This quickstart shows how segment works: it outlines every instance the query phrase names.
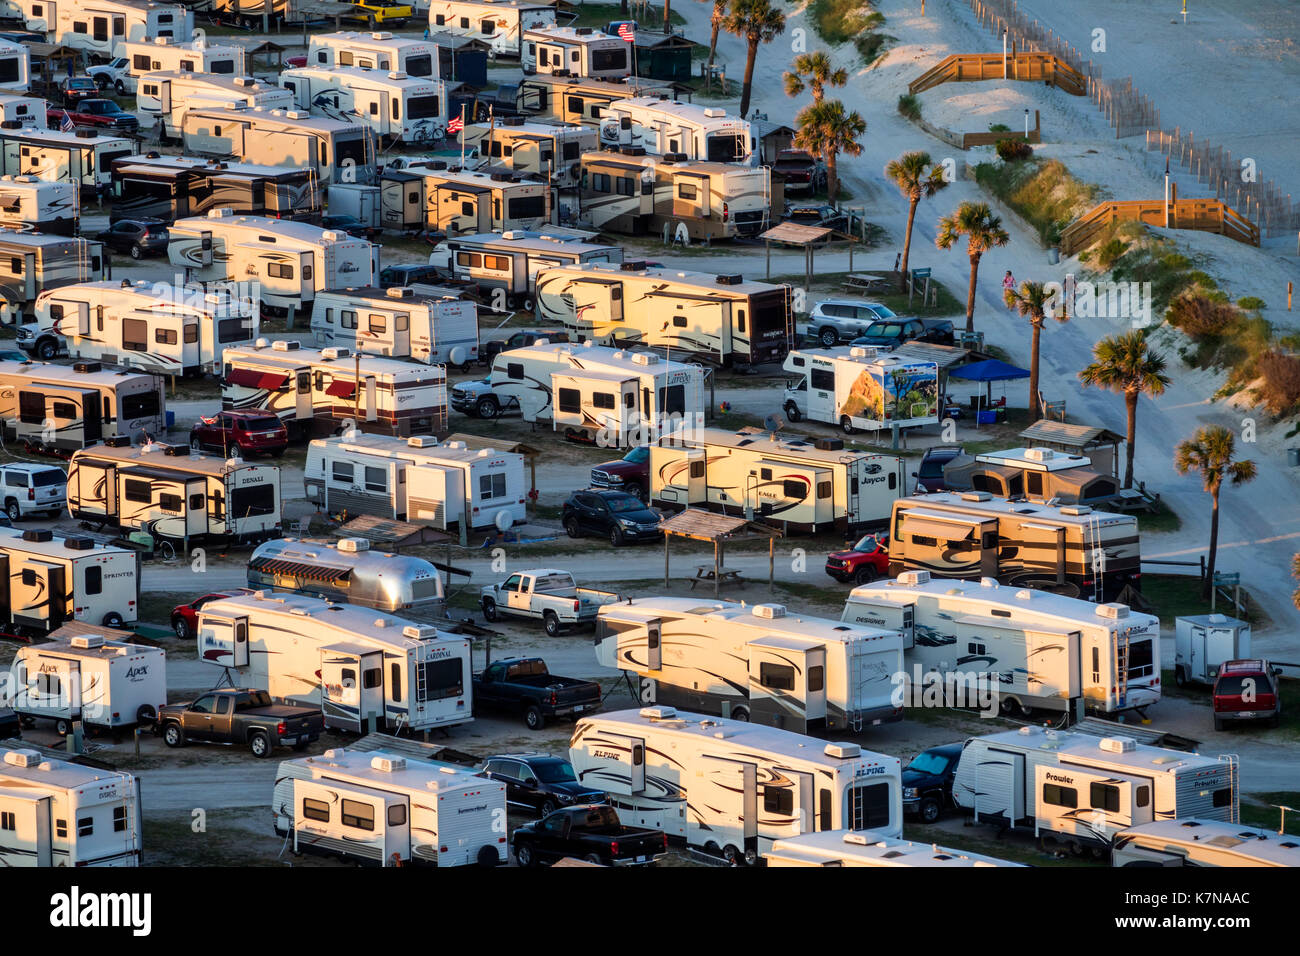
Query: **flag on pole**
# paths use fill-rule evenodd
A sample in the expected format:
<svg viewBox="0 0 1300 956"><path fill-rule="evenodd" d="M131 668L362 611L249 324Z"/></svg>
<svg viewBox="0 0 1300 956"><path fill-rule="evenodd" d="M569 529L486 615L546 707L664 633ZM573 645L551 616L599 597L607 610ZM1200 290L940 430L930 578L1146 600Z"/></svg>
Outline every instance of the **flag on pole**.
<svg viewBox="0 0 1300 956"><path fill-rule="evenodd" d="M59 127L61 131L72 131L75 129L75 125L66 109L63 112Z"/></svg>
<svg viewBox="0 0 1300 956"><path fill-rule="evenodd" d="M633 23L629 22L621 22L618 27L618 34L619 38L627 42L634 42L635 32L635 27Z"/></svg>
<svg viewBox="0 0 1300 956"><path fill-rule="evenodd" d="M463 129L463 119L459 116L455 116L450 119L447 128L448 134L459 134Z"/></svg>

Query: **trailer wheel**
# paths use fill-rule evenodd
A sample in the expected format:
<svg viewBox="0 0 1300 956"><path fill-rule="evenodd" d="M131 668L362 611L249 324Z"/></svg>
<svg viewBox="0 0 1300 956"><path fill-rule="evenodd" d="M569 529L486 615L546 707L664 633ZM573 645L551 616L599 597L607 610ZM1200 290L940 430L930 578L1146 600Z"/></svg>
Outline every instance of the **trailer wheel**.
<svg viewBox="0 0 1300 956"><path fill-rule="evenodd" d="M500 857L496 848L492 846L486 846L481 847L476 856L476 861L479 866L484 867L495 867L501 862Z"/></svg>
<svg viewBox="0 0 1300 956"><path fill-rule="evenodd" d="M482 598L482 610L485 620L489 622L494 622L498 619L498 615L495 601L490 598Z"/></svg>
<svg viewBox="0 0 1300 956"><path fill-rule="evenodd" d="M593 852L588 854L584 858L585 861L596 865L605 865L604 861L598 853Z"/></svg>
<svg viewBox="0 0 1300 956"><path fill-rule="evenodd" d="M515 848L515 853L516 859L520 867L525 868L529 868L536 865L536 861L531 849L526 845L520 845Z"/></svg>
<svg viewBox="0 0 1300 956"><path fill-rule="evenodd" d="M749 722L750 716L748 709L742 707L733 709L730 715L730 719L742 722Z"/></svg>
<svg viewBox="0 0 1300 956"><path fill-rule="evenodd" d="M942 808L938 800L932 797L928 797L923 800L920 806L919 811L921 821L927 824L935 823L940 817Z"/></svg>
<svg viewBox="0 0 1300 956"><path fill-rule="evenodd" d="M796 403L792 401L785 403L784 410L787 420L793 423L801 421L802 415Z"/></svg>
<svg viewBox="0 0 1300 956"><path fill-rule="evenodd" d="M1187 674L1185 668L1179 665L1175 670L1175 683L1177 687L1182 688L1186 687L1188 683Z"/></svg>
<svg viewBox="0 0 1300 956"><path fill-rule="evenodd" d="M1217 731L1224 731L1225 723L1223 719L1216 715L1214 718L1214 729Z"/></svg>
<svg viewBox="0 0 1300 956"><path fill-rule="evenodd" d="M1003 716L1008 717L1022 716L1025 710L1017 698L1008 696L1000 699L999 704L999 709Z"/></svg>
<svg viewBox="0 0 1300 956"><path fill-rule="evenodd" d="M72 730L71 720L62 718L56 721L55 726L56 733L62 737L66 737Z"/></svg>
<svg viewBox="0 0 1300 956"><path fill-rule="evenodd" d="M544 728L545 724L545 717L538 705L534 704L527 705L524 715L524 721L527 727L531 730L538 731Z"/></svg>
<svg viewBox="0 0 1300 956"><path fill-rule="evenodd" d="M254 731L249 738L249 747L254 756L260 758L264 758L270 756L272 748L268 737L264 731Z"/></svg>
<svg viewBox="0 0 1300 956"><path fill-rule="evenodd" d="M733 845L727 845L724 849L722 854L723 858L729 866L738 867L745 865L745 860L744 856L738 848Z"/></svg>
<svg viewBox="0 0 1300 956"><path fill-rule="evenodd" d="M154 707L146 704L141 706L138 710L136 716L136 723L141 726L148 726L153 724L156 720L157 714Z"/></svg>
<svg viewBox="0 0 1300 956"><path fill-rule="evenodd" d="M844 434L849 435L855 434L857 430L853 425L850 417L846 415L841 417L840 422L840 427Z"/></svg>
<svg viewBox="0 0 1300 956"><path fill-rule="evenodd" d="M543 621L545 632L549 637L555 637L559 635L561 628L560 622L555 612L551 610L545 610L543 616Z"/></svg>
<svg viewBox="0 0 1300 956"><path fill-rule="evenodd" d="M114 611L106 614L102 621L102 626L113 628L121 628L124 623L124 619L120 613Z"/></svg>
<svg viewBox="0 0 1300 956"><path fill-rule="evenodd" d="M837 345L839 340L839 333L835 328L828 326L821 328L818 333L818 339L821 345L826 348L831 348Z"/></svg>

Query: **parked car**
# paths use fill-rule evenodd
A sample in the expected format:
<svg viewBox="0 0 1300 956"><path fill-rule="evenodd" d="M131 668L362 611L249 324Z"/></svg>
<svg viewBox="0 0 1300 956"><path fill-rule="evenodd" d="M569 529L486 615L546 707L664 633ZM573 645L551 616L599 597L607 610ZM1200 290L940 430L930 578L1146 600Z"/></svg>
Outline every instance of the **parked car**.
<svg viewBox="0 0 1300 956"><path fill-rule="evenodd" d="M136 134L139 128L139 119L133 114L123 109L113 100L101 98L84 98L77 101L75 105L66 108L54 107L47 108L47 126L51 129L58 129L64 121L65 114L77 128L93 128L130 135Z"/></svg>
<svg viewBox="0 0 1300 956"><path fill-rule="evenodd" d="M661 516L635 495L625 492L606 489L592 489L573 493L564 503L562 509L562 524L569 537L576 538L592 534L606 537L614 548L630 542L662 540L663 533L660 524Z"/></svg>
<svg viewBox="0 0 1300 956"><path fill-rule="evenodd" d="M252 589L244 588L236 588L223 592L215 592L207 594L191 602L176 606L171 613L170 619L172 630L180 640L188 640L196 636L198 614L204 605L212 601L250 593Z"/></svg>
<svg viewBox="0 0 1300 956"><path fill-rule="evenodd" d="M856 234L861 231L863 220L860 216L838 209L832 205L815 202L787 204L785 210L785 220L800 224L825 227L841 233Z"/></svg>
<svg viewBox="0 0 1300 956"><path fill-rule="evenodd" d="M10 708L0 706L0 740L15 738L21 737L21 718Z"/></svg>
<svg viewBox="0 0 1300 956"><path fill-rule="evenodd" d="M438 284L445 281L439 269L433 266L417 264L389 265L382 269L379 275L379 285L384 288L407 286L423 283L428 284Z"/></svg>
<svg viewBox="0 0 1300 956"><path fill-rule="evenodd" d="M281 456L288 447L288 433L285 425L276 415L263 412L231 410L221 412L213 416L200 418L191 430L189 438L190 447L198 451L208 447L228 456L236 449L244 459L257 454L265 454L275 457Z"/></svg>
<svg viewBox="0 0 1300 956"><path fill-rule="evenodd" d="M651 865L667 853L667 834L659 830L623 826L614 808L603 804L560 809L539 821L522 825L514 830L511 845L520 867L530 867L571 857L606 866Z"/></svg>
<svg viewBox="0 0 1300 956"><path fill-rule="evenodd" d="M58 517L66 507L67 475L62 468L52 465L9 462L0 466L0 493L2 497L4 512L12 523L35 514L40 514L51 518Z"/></svg>
<svg viewBox="0 0 1300 956"><path fill-rule="evenodd" d="M1281 670L1264 659L1227 660L1220 668L1212 691L1214 727L1220 731L1230 722L1267 720L1274 728L1280 723L1282 704L1278 682Z"/></svg>
<svg viewBox="0 0 1300 956"><path fill-rule="evenodd" d="M619 598L614 592L578 587L570 572L554 569L530 569L514 573L500 584L482 587L480 603L485 619L492 623L504 615L530 618L542 621L547 634L553 636L570 627L593 624L600 606L614 602Z"/></svg>
<svg viewBox="0 0 1300 956"><path fill-rule="evenodd" d="M883 304L851 299L830 299L817 302L808 316L807 334L818 341L823 347L832 347L843 341L849 341L863 335L874 322L895 318L896 314Z"/></svg>
<svg viewBox="0 0 1300 956"><path fill-rule="evenodd" d="M952 346L955 341L955 331L952 321L947 319L907 319L895 318L874 323L859 337L852 341L851 345L881 348L894 348L908 341L919 341Z"/></svg>
<svg viewBox="0 0 1300 956"><path fill-rule="evenodd" d="M110 88L120 95L124 95L126 91L126 79L129 75L130 63L127 57L118 57L105 64L88 67L86 72L95 82L101 92Z"/></svg>
<svg viewBox="0 0 1300 956"><path fill-rule="evenodd" d="M593 711L599 707L602 697L600 684L591 681L552 675L541 658L514 658L494 661L473 678L473 700L475 710L484 709L520 714L529 730L541 730L548 721L560 718L575 719L583 713Z"/></svg>
<svg viewBox="0 0 1300 956"><path fill-rule="evenodd" d="M964 447L959 445L941 445L926 449L917 471L913 472L911 476L918 479L916 492L938 492L946 490L944 475L944 467L956 458L964 454Z"/></svg>
<svg viewBox="0 0 1300 956"><path fill-rule="evenodd" d="M826 573L841 583L866 584L879 578L888 576L889 558L886 546L887 539L882 535L866 534L848 549L828 554L825 569Z"/></svg>
<svg viewBox="0 0 1300 956"><path fill-rule="evenodd" d="M307 66L308 58L306 55L297 55L286 57L284 63L291 68L301 68Z"/></svg>
<svg viewBox="0 0 1300 956"><path fill-rule="evenodd" d="M480 775L507 785L507 802L529 808L544 817L565 805L603 803L607 794L579 782L571 763L565 758L539 753L523 753L498 755L488 758Z"/></svg>
<svg viewBox="0 0 1300 956"><path fill-rule="evenodd" d="M181 747L191 742L244 744L259 758L269 757L275 746L291 746L298 751L318 739L324 728L323 714L319 709L273 703L269 694L263 690L230 688L212 691L193 701L166 705L161 708L156 725L168 747Z"/></svg>
<svg viewBox="0 0 1300 956"><path fill-rule="evenodd" d="M390 24L407 20L413 16L414 12L412 6L396 3L391 0L355 0L353 5L356 9L354 13L344 14L343 19L362 21L375 24L386 23Z"/></svg>
<svg viewBox="0 0 1300 956"><path fill-rule="evenodd" d="M590 481L593 488L601 488L622 491L632 495L642 502L648 501L649 487L649 446L638 446L629 450L622 459L599 464L592 469Z"/></svg>
<svg viewBox="0 0 1300 956"><path fill-rule="evenodd" d="M952 796L953 781L963 747L960 742L931 748L916 755L902 772L903 806L905 814L917 815L923 823L935 823L944 812L955 807Z"/></svg>
<svg viewBox="0 0 1300 956"><path fill-rule="evenodd" d="M321 217L320 226L325 229L344 232L352 236L369 240L380 234L381 230L379 228L366 225L354 216L342 214L326 214Z"/></svg>
<svg viewBox="0 0 1300 956"><path fill-rule="evenodd" d="M47 42L46 34L28 31L6 31L0 33L0 40L21 44L34 43L43 43Z"/></svg>
<svg viewBox="0 0 1300 956"><path fill-rule="evenodd" d="M540 341L544 341L552 343L562 343L570 341L566 331L558 329L536 329L516 332L504 340L489 339L482 345L481 352L488 366L499 352L533 345Z"/></svg>
<svg viewBox="0 0 1300 956"><path fill-rule="evenodd" d="M62 104L70 108L82 100L99 97L99 89L94 79L89 76L79 75L77 76L67 77L60 83L59 94Z"/></svg>
<svg viewBox="0 0 1300 956"><path fill-rule="evenodd" d="M787 195L798 193L812 194L826 186L827 180L827 168L822 160L803 150L793 149L785 149L778 152L773 168L773 172L781 175L784 180L784 190Z"/></svg>
<svg viewBox="0 0 1300 956"><path fill-rule="evenodd" d="M154 255L165 255L170 241L170 236L166 225L159 220L149 219L120 219L112 224L108 229L98 232L94 237L114 252L129 254L132 258L137 260Z"/></svg>

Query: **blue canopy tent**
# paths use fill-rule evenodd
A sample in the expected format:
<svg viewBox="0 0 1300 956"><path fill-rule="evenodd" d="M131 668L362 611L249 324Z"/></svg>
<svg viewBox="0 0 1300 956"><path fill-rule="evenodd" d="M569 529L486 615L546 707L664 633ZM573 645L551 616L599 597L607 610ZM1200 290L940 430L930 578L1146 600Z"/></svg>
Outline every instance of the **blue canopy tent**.
<svg viewBox="0 0 1300 956"><path fill-rule="evenodd" d="M998 381L1002 382L1030 378L1030 372L995 359L990 359L973 363L951 370L948 374L949 379L958 379L985 384L984 395L985 403L991 404L991 383ZM980 424L980 409L977 401L976 416L976 425Z"/></svg>

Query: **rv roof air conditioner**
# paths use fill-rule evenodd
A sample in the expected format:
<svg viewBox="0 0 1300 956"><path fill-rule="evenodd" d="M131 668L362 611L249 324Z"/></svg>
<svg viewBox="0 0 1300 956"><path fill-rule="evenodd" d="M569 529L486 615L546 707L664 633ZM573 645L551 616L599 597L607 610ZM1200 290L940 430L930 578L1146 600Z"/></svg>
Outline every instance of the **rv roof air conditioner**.
<svg viewBox="0 0 1300 956"><path fill-rule="evenodd" d="M386 290L386 295L391 298L399 299L406 298L410 298L414 296L414 290L409 287L403 286L398 287L391 287Z"/></svg>
<svg viewBox="0 0 1300 956"><path fill-rule="evenodd" d="M449 441L445 447L450 450L464 450L468 447L463 441Z"/></svg>
<svg viewBox="0 0 1300 956"><path fill-rule="evenodd" d="M79 535L66 536L63 543L67 549L74 550L90 550L94 548L95 544L94 540L88 537Z"/></svg>
<svg viewBox="0 0 1300 956"><path fill-rule="evenodd" d="M208 218L234 218L234 212L232 208L228 207L222 207L208 211Z"/></svg>
<svg viewBox="0 0 1300 956"><path fill-rule="evenodd" d="M960 495L960 499L964 501L982 502L993 500L990 492L965 492Z"/></svg>
<svg viewBox="0 0 1300 956"><path fill-rule="evenodd" d="M720 274L715 277L717 285L740 285L743 281L743 276L739 274Z"/></svg>
<svg viewBox="0 0 1300 956"><path fill-rule="evenodd" d="M1026 459L1039 462L1049 460L1054 457L1053 451L1045 448L1030 448L1025 451L1024 456Z"/></svg>
<svg viewBox="0 0 1300 956"><path fill-rule="evenodd" d="M301 346L301 342L295 341L277 340L271 344L272 350L285 352L298 350ZM266 340L258 340L264 343Z"/></svg>
<svg viewBox="0 0 1300 956"><path fill-rule="evenodd" d="M370 760L370 766L377 771L388 773L399 772L406 769L406 763L405 758L399 756L377 755Z"/></svg>
<svg viewBox="0 0 1300 956"><path fill-rule="evenodd" d="M384 41L393 39L393 34L389 32L373 32L370 34L372 39Z"/></svg>
<svg viewBox="0 0 1300 956"><path fill-rule="evenodd" d="M337 550L344 552L355 553L368 550L369 546L369 540L362 538L351 537L340 539L337 544Z"/></svg>
<svg viewBox="0 0 1300 956"><path fill-rule="evenodd" d="M408 76L405 72L399 71L390 71L388 74L388 78L394 80L404 80L408 78Z"/></svg>
<svg viewBox="0 0 1300 956"><path fill-rule="evenodd" d="M861 752L860 746L854 743L842 742L832 742L825 745L824 752L827 756L838 758L851 758L860 756Z"/></svg>
<svg viewBox="0 0 1300 956"><path fill-rule="evenodd" d="M897 582L902 585L909 586L914 586L926 584L930 582L931 576L929 571L921 570L915 571L905 571L898 574L897 578Z"/></svg>
<svg viewBox="0 0 1300 956"><path fill-rule="evenodd" d="M36 768L40 763L42 758L38 751L27 749L19 749L6 752L4 756L4 764L22 768Z"/></svg>
<svg viewBox="0 0 1300 956"><path fill-rule="evenodd" d="M1097 606L1095 612L1096 616L1112 619L1119 619L1128 617L1130 608L1127 605L1116 602L1109 602Z"/></svg>
<svg viewBox="0 0 1300 956"><path fill-rule="evenodd" d="M85 374L100 372L102 369L102 364L97 362L79 362L74 364L73 369L75 372Z"/></svg>
<svg viewBox="0 0 1300 956"><path fill-rule="evenodd" d="M661 360L657 354L651 353L635 353L631 355L631 361L635 364L647 366L658 364Z"/></svg>
<svg viewBox="0 0 1300 956"><path fill-rule="evenodd" d="M436 447L438 443L436 438L432 436L412 436L407 439L408 446L417 448Z"/></svg>
<svg viewBox="0 0 1300 956"><path fill-rule="evenodd" d="M72 637L69 642L71 647L81 649L89 649L102 647L105 642L104 636L97 634L86 634Z"/></svg>
<svg viewBox="0 0 1300 956"><path fill-rule="evenodd" d="M284 117L288 119L300 120L308 118L309 114L306 112L295 110L288 110L283 113Z"/></svg>
<svg viewBox="0 0 1300 956"><path fill-rule="evenodd" d="M666 706L658 706L654 707L641 708L639 712L639 716L651 719L666 719L675 718L677 715L675 708Z"/></svg>
<svg viewBox="0 0 1300 956"><path fill-rule="evenodd" d="M330 361L349 357L350 351L346 348L333 347L324 349L320 352L323 360Z"/></svg>
<svg viewBox="0 0 1300 956"><path fill-rule="evenodd" d="M1133 738L1118 736L1101 738L1098 744L1100 750L1109 753L1127 753L1134 752L1136 748L1136 743Z"/></svg>
<svg viewBox="0 0 1300 956"><path fill-rule="evenodd" d="M1075 505L1060 508L1062 515L1081 516L1092 514L1092 507L1084 505Z"/></svg>
<svg viewBox="0 0 1300 956"><path fill-rule="evenodd" d="M752 614L756 617L768 620L773 620L782 618L786 616L786 609L784 605L769 603L764 604L756 604L752 609Z"/></svg>

